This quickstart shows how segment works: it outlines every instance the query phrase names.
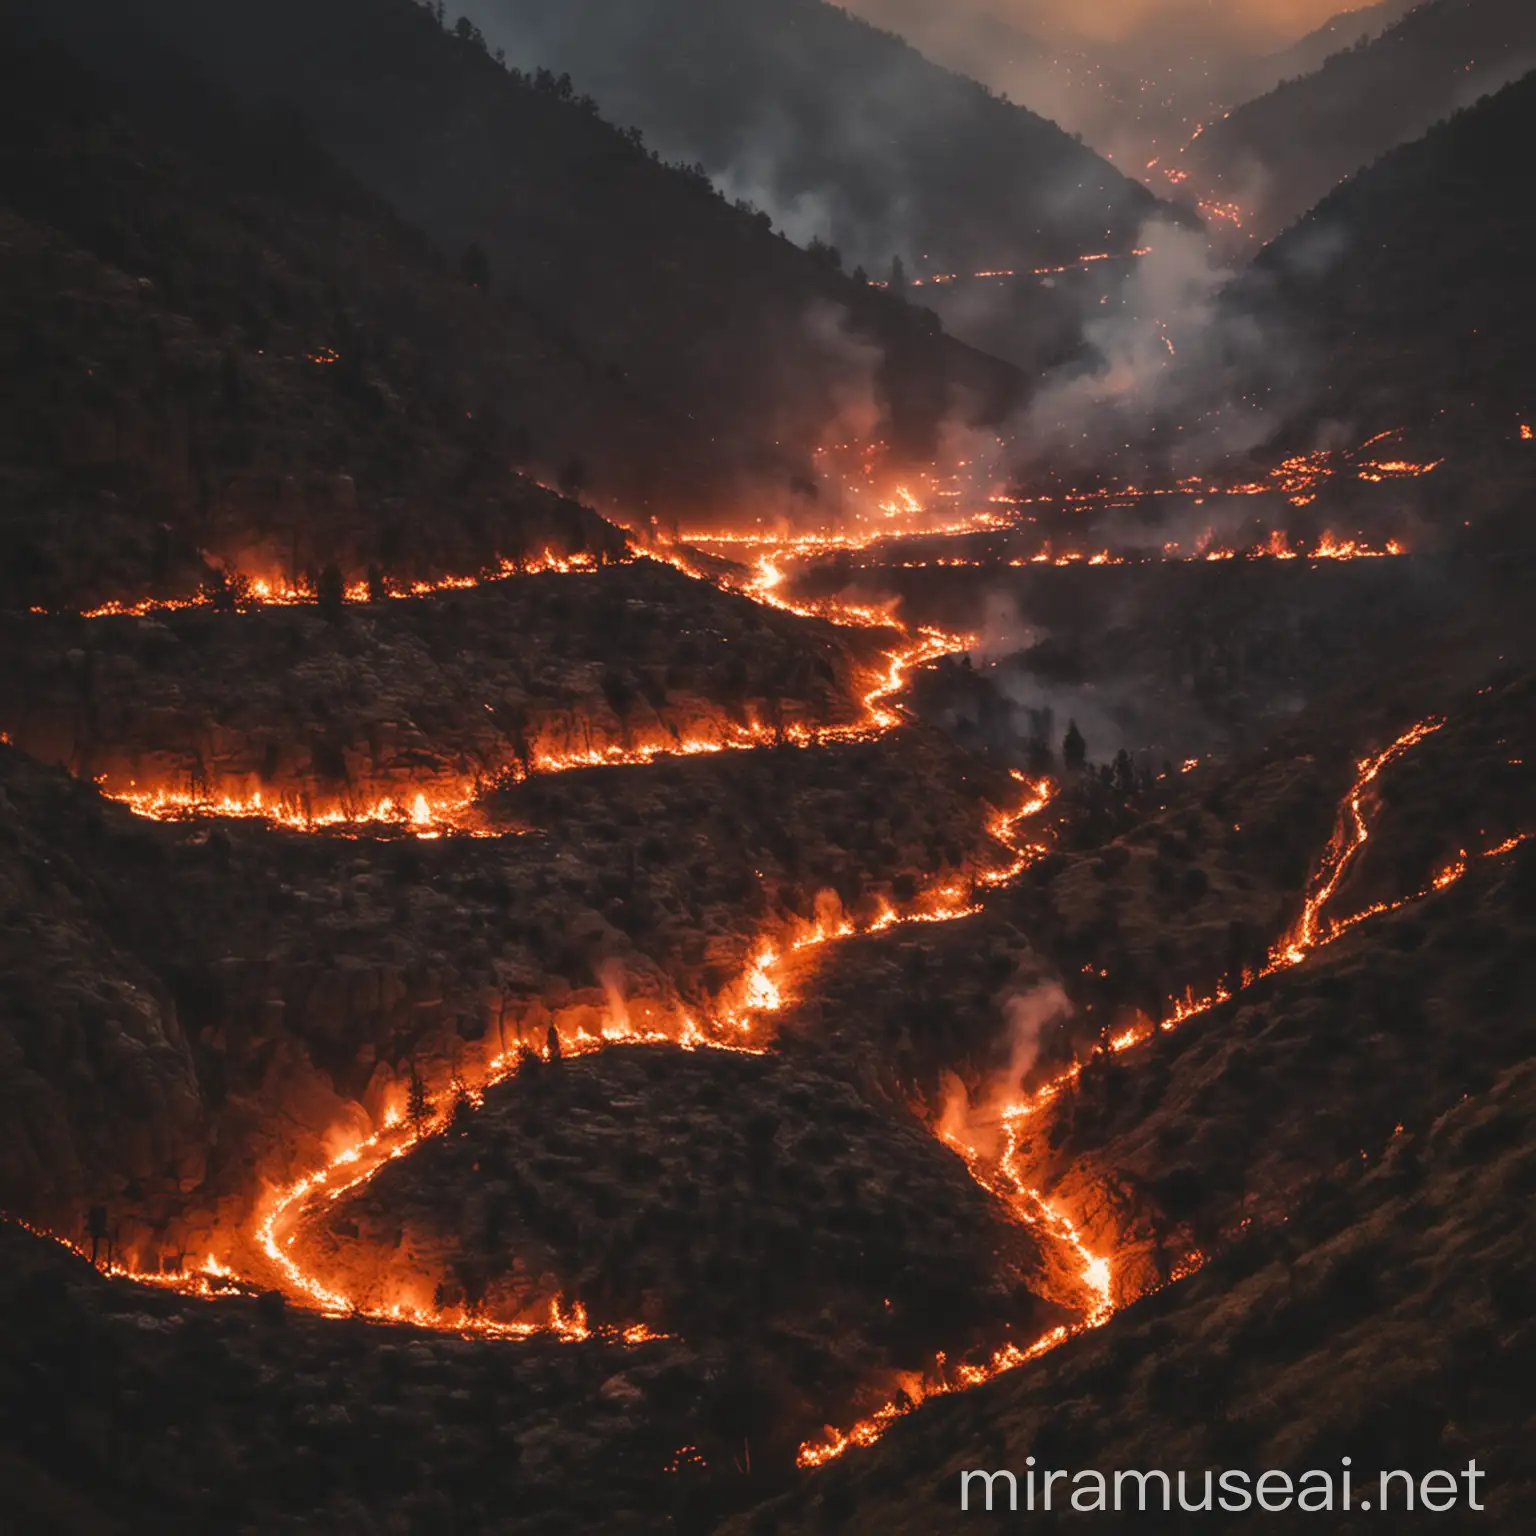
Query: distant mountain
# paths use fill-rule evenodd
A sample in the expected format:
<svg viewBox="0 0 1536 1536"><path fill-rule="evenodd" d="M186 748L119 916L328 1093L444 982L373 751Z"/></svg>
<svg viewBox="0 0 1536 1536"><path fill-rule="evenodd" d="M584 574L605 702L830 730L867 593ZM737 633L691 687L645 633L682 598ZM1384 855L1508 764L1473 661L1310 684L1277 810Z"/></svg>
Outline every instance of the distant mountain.
<svg viewBox="0 0 1536 1536"><path fill-rule="evenodd" d="M1294 43L1249 65L1232 83L1233 100L1246 100L1270 92L1284 81L1315 72L1333 55L1355 45L1363 38L1374 39L1394 25L1424 0L1378 0L1378 2L1342 11Z"/></svg>
<svg viewBox="0 0 1536 1536"><path fill-rule="evenodd" d="M420 375L391 389L501 420L515 444L526 429L529 466L548 478L576 462L584 495L638 517L757 510L814 494L815 450L855 429L881 433L900 450L930 453L939 422L954 412L1001 410L1020 382L1012 370L949 339L928 312L859 283L772 233L767 220L729 206L700 175L667 166L553 77L530 80L503 69L468 23L448 31L412 0L96 0L11 0L7 13L62 41L91 70L144 106L157 87L145 50L174 51L179 69L259 126L241 131L273 143L266 194L289 203L306 155L282 147L295 134L346 188L282 213L300 222L290 260L317 270L325 322L312 324L313 342L349 354L337 315L367 327L369 356L417 357ZM139 214L135 156L94 171L100 225L120 211L139 245L104 242L85 214L70 236L129 282L175 255L172 224L242 217L240 179L224 186L211 119L197 106L181 122L155 129L156 150L190 171L169 225ZM307 250L308 235L367 195L369 233ZM478 287L484 316L430 324L444 290ZM221 346L243 319L175 297ZM28 171L25 134L4 146L14 166L46 192L46 180ZM413 244L412 270L392 270L393 247ZM261 273L260 240L244 261Z"/></svg>
<svg viewBox="0 0 1536 1536"><path fill-rule="evenodd" d="M1334 55L1316 72L1286 83L1213 124L1182 155L1176 167L1216 225L1240 225L1242 238L1251 245L1272 238L1345 178L1395 145L1424 132L1434 123L1536 66L1536 9L1526 0L1427 0L1379 37Z"/></svg>
<svg viewBox="0 0 1536 1536"><path fill-rule="evenodd" d="M1322 371L1322 386L1309 414L1310 422L1347 421L1374 432L1407 425L1424 441L1510 443L1529 456L1536 450L1520 441L1520 426L1536 426L1536 379L1530 366L1529 339L1536 331L1536 291L1530 281L1530 252L1536 245L1536 205L1524 191L1530 187L1529 146L1536 141L1536 72L1386 156L1338 189L1259 257L1228 300L1240 307L1274 307L1287 335L1308 341Z"/></svg>
<svg viewBox="0 0 1536 1536"><path fill-rule="evenodd" d="M463 0L471 19L517 62L568 73L617 120L636 122L665 153L693 161L733 193L763 207L800 242L820 238L882 276L898 254L914 275L1063 264L1085 253L1130 248L1157 201L1056 125L935 64L900 39L820 0ZM1010 45L1029 50L1021 34Z"/></svg>

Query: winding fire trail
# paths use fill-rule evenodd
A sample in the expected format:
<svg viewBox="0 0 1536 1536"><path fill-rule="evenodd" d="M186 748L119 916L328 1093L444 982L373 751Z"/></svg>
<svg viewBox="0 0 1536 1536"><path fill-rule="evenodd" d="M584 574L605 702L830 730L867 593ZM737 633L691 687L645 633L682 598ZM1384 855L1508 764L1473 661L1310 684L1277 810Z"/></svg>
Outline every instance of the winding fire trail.
<svg viewBox="0 0 1536 1536"><path fill-rule="evenodd" d="M631 1344L658 1337L642 1326L597 1331L580 1303L552 1305L548 1320L501 1322L458 1311L443 1312L406 1298L376 1303L339 1291L305 1269L293 1253L305 1218L359 1188L445 1126L441 1119L414 1129L392 1110L379 1131L337 1154L321 1168L275 1190L263 1206L254 1228L255 1243L290 1298L330 1315L351 1315L488 1337L518 1339L545 1332L570 1341L599 1336ZM561 1037L561 1057L585 1056L617 1045L667 1044L683 1049L765 1054L760 1024L785 1006L788 983L782 968L834 943L906 924L948 922L978 910L966 882L946 884L917 897L904 912L885 904L875 918L862 927L845 917L819 920L786 940L767 941L756 949L744 975L727 992L718 1016L702 1027L686 1014L679 1015L674 1032L641 1031L624 1021L611 1023L600 1036ZM1055 788L1047 781L1032 782L1018 775L1028 795L1021 807L998 814L988 830L1013 858L1009 865L977 872L976 884L995 884L1016 874L1044 845L1020 846L1019 826L1048 807ZM512 1077L527 1060L528 1047L492 1059L484 1082L469 1093L478 1108L488 1089Z"/></svg>
<svg viewBox="0 0 1536 1536"><path fill-rule="evenodd" d="M872 1445L896 1422L928 1398L967 1389L1041 1357L1069 1339L1107 1323L1117 1310L1140 1296L1117 1296L1112 1259L1092 1252L1068 1214L1030 1182L1021 1159L1023 1126L1077 1084L1084 1066L1076 1062L1028 1094L1003 1106L995 1114L1004 1146L991 1162L973 1145L952 1134L939 1133L965 1161L973 1179L1004 1201L1021 1223L1064 1245L1076 1258L1087 1303L1077 1324L1055 1328L1026 1347L1007 1343L986 1361L948 1370L941 1355L930 1374L904 1377L896 1394L846 1431L828 1427L822 1438L801 1445L797 1460L804 1469L825 1465L851 1448ZM1473 860L1464 852L1422 890L1396 901L1379 903L1345 919L1328 920L1324 913L1371 834L1363 802L1382 772L1443 727L1443 720L1427 719L1408 728L1387 747L1362 762L1340 810L1333 837L1309 884L1298 920L1257 974L1246 976L1239 991L1261 979L1292 968L1371 917L1399 909L1450 887L1466 875ZM1159 1029L1165 1033L1231 1000L1236 993L1223 985L1207 996L1172 1000ZM1109 1041L1108 1051L1119 1055L1147 1042L1158 1030L1148 1025L1126 1029ZM1167 1283L1175 1283L1200 1269L1206 1256L1193 1252L1175 1265ZM1527 841L1530 834L1519 834L1481 853L1480 859L1503 857Z"/></svg>
<svg viewBox="0 0 1536 1536"><path fill-rule="evenodd" d="M256 1211L251 1232L260 1272L243 1278L214 1258L180 1276L117 1273L202 1297L276 1282L292 1302L328 1315L352 1315L493 1339L557 1338L633 1345L658 1336L643 1327L595 1327L580 1302L553 1301L541 1318L499 1321L401 1296L380 1300L348 1294L306 1268L297 1254L306 1224L444 1128L442 1118L411 1126L395 1108L374 1133L334 1155L324 1165L272 1190ZM968 1389L1038 1358L1078 1334L1103 1325L1133 1297L1121 1294L1112 1256L1093 1251L1076 1221L1031 1180L1023 1152L1025 1125L1077 1082L1083 1066L1076 1063L1029 1093L994 1108L996 1138L988 1152L955 1135L945 1135L979 1185L997 1198L1018 1222L1061 1253L1074 1278L1078 1319L1027 1344L1007 1343L982 1362L935 1362L931 1371L902 1375L898 1391L865 1419L800 1447L799 1465L817 1467L856 1446L868 1446L927 1398ZM901 911L887 904L862 926L841 915L763 937L751 950L742 974L702 1024L681 1012L667 1032L637 1030L617 1019L599 1034L560 1040L561 1056L580 1056L619 1045L664 1044L687 1050L765 1052L766 1022L784 1008L800 966L830 945L904 924L950 922L980 910L979 892L1010 883L1048 849L1025 830L1052 802L1054 785L1015 773L1022 799L1014 809L998 812L988 829L1007 860L922 893ZM538 772L757 747L786 740L805 747L879 737L904 723L897 701L917 667L970 645L966 635L901 624L890 610L831 601L797 602L784 595L786 562L837 549L861 549L890 534L917 509L915 499L899 495L871 536L720 537L714 543L748 548L753 562L743 583L704 576L763 605L843 626L890 634L890 643L861 685L859 719L848 724L773 732L749 725L705 740L536 760ZM1404 903L1385 903L1338 921L1325 913L1371 833L1366 801L1381 773L1442 727L1431 719L1416 724L1359 766L1329 845L1304 897L1301 914L1251 982L1293 966L1369 917ZM350 812L324 813L230 797L201 799L161 791L121 796L139 815L164 818L198 815L258 817L287 828L357 835L393 827L425 837L478 830L472 822L473 787L458 795L379 800ZM1128 1028L1108 1043L1118 1054L1225 1003L1233 993L1220 987L1208 996L1170 1000L1161 1023ZM1332 468L1310 460L1290 463L1255 491L1280 489L1300 503ZM479 1105L489 1089L511 1077L535 1054L525 1049L493 1059L469 1097ZM1330 545L1305 558L1357 558L1382 553L1356 545ZM923 532L969 532L1000 526L997 515L987 511L963 525ZM1465 855L1419 896L1443 889L1466 873L1472 861ZM141 614L177 604L107 605L94 616ZM596 568L594 560L574 557L539 567L573 573ZM1394 462L1370 465L1369 474L1424 473L1427 467ZM1280 534L1254 556L1297 558ZM268 589L253 600L272 603L306 600L301 593ZM1113 563L1107 551L1101 556L1044 555L1057 563ZM478 584L451 578L404 596ZM1194 1253L1173 1271L1177 1280L1204 1261ZM689 575L700 576L681 551L669 558ZM1237 552L1205 551L1200 559L1237 558ZM1483 855L1494 857L1518 845L1518 837ZM367 600L366 590L350 588L347 601Z"/></svg>

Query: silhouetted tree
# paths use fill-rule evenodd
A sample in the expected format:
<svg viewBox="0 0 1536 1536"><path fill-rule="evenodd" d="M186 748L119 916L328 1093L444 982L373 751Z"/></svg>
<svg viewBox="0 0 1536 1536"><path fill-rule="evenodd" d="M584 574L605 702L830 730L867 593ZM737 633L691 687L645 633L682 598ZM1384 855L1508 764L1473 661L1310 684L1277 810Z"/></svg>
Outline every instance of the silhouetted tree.
<svg viewBox="0 0 1536 1536"><path fill-rule="evenodd" d="M1136 787L1136 778L1134 766L1127 751L1122 747L1114 760L1114 774L1115 788L1120 794L1128 796L1134 792Z"/></svg>
<svg viewBox="0 0 1536 1536"><path fill-rule="evenodd" d="M546 1043L548 1059L552 1062L559 1062L562 1058L562 1049L559 1034L552 1022L547 1031Z"/></svg>
<svg viewBox="0 0 1536 1536"><path fill-rule="evenodd" d="M321 613L330 623L339 620L344 608L346 596L346 585L344 577L337 563L329 562L320 570L316 583L316 600Z"/></svg>
<svg viewBox="0 0 1536 1536"><path fill-rule="evenodd" d="M94 1266L98 1261L99 1245L108 1239L108 1215L106 1207L100 1204L89 1207L87 1225L88 1234L91 1240L91 1262ZM107 1254L110 1262L110 1246Z"/></svg>
<svg viewBox="0 0 1536 1536"><path fill-rule="evenodd" d="M817 261L833 269L841 270L843 258L839 248L817 236L812 238L808 248L808 254Z"/></svg>
<svg viewBox="0 0 1536 1536"><path fill-rule="evenodd" d="M431 1123L435 1108L426 1084L413 1061L410 1068L410 1079L406 1109L407 1117L417 1137L423 1136Z"/></svg>
<svg viewBox="0 0 1536 1536"><path fill-rule="evenodd" d="M622 723L626 723L636 701L636 692L628 677L623 673L611 668L604 672L601 683L602 690L607 701Z"/></svg>
<svg viewBox="0 0 1536 1536"><path fill-rule="evenodd" d="M892 291L904 294L908 286L908 280L905 265L899 255L893 258L890 271L889 286Z"/></svg>
<svg viewBox="0 0 1536 1536"><path fill-rule="evenodd" d="M249 604L251 597L251 579L238 572L229 572L219 567L210 572L203 582L202 590L205 598L216 611L231 612L243 608Z"/></svg>
<svg viewBox="0 0 1536 1536"><path fill-rule="evenodd" d="M1070 770L1081 771L1086 762L1086 742L1074 719L1070 721L1062 749L1064 765Z"/></svg>
<svg viewBox="0 0 1536 1536"><path fill-rule="evenodd" d="M475 1110L475 1104L467 1085L462 1078L455 1076L451 1086L451 1101L449 1113L449 1125L454 1132L461 1134L467 1130Z"/></svg>

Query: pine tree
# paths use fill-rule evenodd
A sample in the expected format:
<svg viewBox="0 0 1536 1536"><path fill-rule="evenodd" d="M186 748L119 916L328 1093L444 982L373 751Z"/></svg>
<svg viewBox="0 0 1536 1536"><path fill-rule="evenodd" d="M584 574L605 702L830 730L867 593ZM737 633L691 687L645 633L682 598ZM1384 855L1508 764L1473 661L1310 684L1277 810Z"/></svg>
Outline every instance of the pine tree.
<svg viewBox="0 0 1536 1536"><path fill-rule="evenodd" d="M1063 742L1063 762L1070 771L1080 771L1086 763L1086 742L1074 719L1069 722L1069 727Z"/></svg>
<svg viewBox="0 0 1536 1536"><path fill-rule="evenodd" d="M431 1123L435 1108L426 1084L419 1074L413 1061L410 1070L410 1081L407 1104L407 1117L417 1138L423 1137Z"/></svg>

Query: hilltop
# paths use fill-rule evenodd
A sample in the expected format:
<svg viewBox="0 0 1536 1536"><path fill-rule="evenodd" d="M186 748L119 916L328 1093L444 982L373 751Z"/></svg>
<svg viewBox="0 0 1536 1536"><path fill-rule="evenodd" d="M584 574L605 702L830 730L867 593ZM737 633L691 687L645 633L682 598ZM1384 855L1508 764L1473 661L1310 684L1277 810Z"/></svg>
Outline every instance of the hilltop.
<svg viewBox="0 0 1536 1536"><path fill-rule="evenodd" d="M1176 165L1207 209L1221 205L1232 209L1248 244L1272 238L1345 179L1393 147L1417 136L1440 120L1515 79L1536 64L1536 12L1522 0L1428 0L1384 33L1333 54L1315 71L1283 83L1218 120L1186 148Z"/></svg>
<svg viewBox="0 0 1536 1536"><path fill-rule="evenodd" d="M1418 442L1454 448L1463 438L1506 447L1503 454L1482 454L1480 479L1491 484L1520 467L1532 448L1520 435L1536 413L1525 343L1536 317L1524 256L1536 231L1531 203L1510 191L1528 181L1525 147L1536 130L1535 73L1456 116L1344 184L1263 253L1227 299L1235 308L1273 306L1293 337L1306 340L1320 374L1320 390L1297 429L1304 432L1329 421L1346 421L1362 433L1409 426Z"/></svg>

